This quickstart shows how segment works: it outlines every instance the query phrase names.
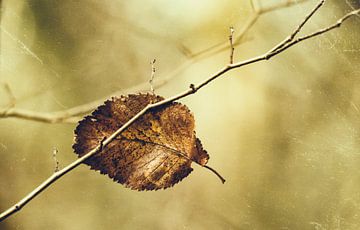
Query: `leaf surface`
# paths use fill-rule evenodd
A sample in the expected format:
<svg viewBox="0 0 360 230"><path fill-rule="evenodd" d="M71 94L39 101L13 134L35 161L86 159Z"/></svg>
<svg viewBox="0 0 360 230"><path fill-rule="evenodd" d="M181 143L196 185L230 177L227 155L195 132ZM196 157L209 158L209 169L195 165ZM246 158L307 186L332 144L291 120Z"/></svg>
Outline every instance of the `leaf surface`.
<svg viewBox="0 0 360 230"><path fill-rule="evenodd" d="M115 139L106 146L98 153L85 161L92 169L97 170L129 188L137 190L151 190L164 189L172 186L184 178L192 171L191 163L195 162L204 167L208 161L209 156L202 146L200 140L196 138L194 129L195 123L193 115L185 105L173 102L173 103L153 109L147 112L125 130ZM80 122L75 131L75 143L72 148L80 157L99 145L104 138L108 137L150 103L154 103L163 100L162 97L151 94L133 94L106 101L104 105L99 106L91 115L87 116Z"/></svg>

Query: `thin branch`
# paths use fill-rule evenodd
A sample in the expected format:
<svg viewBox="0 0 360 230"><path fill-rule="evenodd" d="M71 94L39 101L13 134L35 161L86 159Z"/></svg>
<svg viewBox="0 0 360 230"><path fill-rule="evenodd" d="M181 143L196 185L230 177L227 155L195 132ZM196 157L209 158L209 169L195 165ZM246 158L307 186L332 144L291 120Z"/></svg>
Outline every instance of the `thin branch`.
<svg viewBox="0 0 360 230"><path fill-rule="evenodd" d="M261 14L266 13L276 10L284 8L287 8L297 4L302 3L307 1L309 0L288 0L285 2L281 2L277 4L274 4L274 5L262 8L261 8L256 12L260 13L258 14L263 13Z"/></svg>
<svg viewBox="0 0 360 230"><path fill-rule="evenodd" d="M105 147L121 133L145 113L153 109L167 104L195 93L202 88L214 80L231 70L239 68L243 66L262 61L268 60L272 57L282 52L300 42L319 35L331 30L339 27L346 20L352 16L360 13L360 8L347 14L336 22L337 23L308 35L306 35L289 43L281 48L272 52L273 48L264 54L241 62L227 65L199 84L197 85L190 85L189 89L182 92L157 103L149 104L127 122L110 136L104 140L96 147L83 156L78 159L61 170L55 173L17 203L4 212L0 214L0 222L13 214L17 212L44 190L60 178L94 155L100 151L104 147Z"/></svg>
<svg viewBox="0 0 360 230"><path fill-rule="evenodd" d="M234 49L235 49L233 45L233 41L234 29L233 27L230 27L230 33L229 37L230 47L230 64L233 64L234 56Z"/></svg>
<svg viewBox="0 0 360 230"><path fill-rule="evenodd" d="M6 107L8 109L12 108L14 107L16 103L16 99L8 83L3 83L3 86L5 91L8 96L9 99L8 104Z"/></svg>
<svg viewBox="0 0 360 230"><path fill-rule="evenodd" d="M321 0L314 8L305 18L292 33L288 37L273 48L270 52L272 52L276 51L276 50L281 48L288 43L292 41L295 37L301 30L303 27L308 21L321 7L325 2L325 0Z"/></svg>
<svg viewBox="0 0 360 230"><path fill-rule="evenodd" d="M254 3L254 0L250 0L250 5L253 11L256 12L257 10L257 9Z"/></svg>
<svg viewBox="0 0 360 230"><path fill-rule="evenodd" d="M281 48L278 49L269 54L269 58L283 51L300 42L320 35L325 33L336 28L340 27L344 21L353 16L360 14L360 9L357 9L347 14L341 18L335 23L325 28L318 30L314 32L297 38L290 42L289 42Z"/></svg>
<svg viewBox="0 0 360 230"><path fill-rule="evenodd" d="M11 107L11 108L7 107L3 109L0 109L0 118L18 118L40 122L49 123L77 123L81 119L80 115L83 115L88 113L95 109L98 105L102 103L109 98L119 95L137 92L144 91L148 88L148 82L145 82L130 88L117 91L101 99L97 100L81 105L65 110L53 112L39 112L28 110ZM154 82L153 85L154 88L158 88L162 86L168 82L172 76L170 76L164 79Z"/></svg>

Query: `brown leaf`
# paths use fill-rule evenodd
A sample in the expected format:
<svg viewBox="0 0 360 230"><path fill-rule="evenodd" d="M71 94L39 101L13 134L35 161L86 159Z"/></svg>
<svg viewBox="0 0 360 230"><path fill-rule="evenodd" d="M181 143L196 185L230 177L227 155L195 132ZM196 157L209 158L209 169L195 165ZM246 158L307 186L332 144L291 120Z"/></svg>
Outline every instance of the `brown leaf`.
<svg viewBox="0 0 360 230"><path fill-rule="evenodd" d="M141 190L155 190L172 186L188 175L192 170L191 165L193 161L204 167L210 157L202 147L200 140L196 138L194 128L194 117L187 107L179 103L172 103L168 105L159 107L147 112L124 131L98 153L84 162L92 168L107 175L114 180L132 189ZM75 131L75 143L73 147L79 158L100 144L104 138L108 137L150 103L154 103L164 99L162 97L150 94L126 95L106 101L104 105L98 107L91 115L84 118L79 124Z"/></svg>

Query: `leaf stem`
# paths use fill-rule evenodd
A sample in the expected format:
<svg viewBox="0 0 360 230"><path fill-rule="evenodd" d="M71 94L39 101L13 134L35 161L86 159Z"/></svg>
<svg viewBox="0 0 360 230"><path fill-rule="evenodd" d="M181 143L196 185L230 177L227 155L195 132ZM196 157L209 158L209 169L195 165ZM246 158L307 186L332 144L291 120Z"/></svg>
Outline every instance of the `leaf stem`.
<svg viewBox="0 0 360 230"><path fill-rule="evenodd" d="M209 166L205 165L203 167L208 169L218 176L218 177L221 181L223 184L224 184L226 180L214 169Z"/></svg>

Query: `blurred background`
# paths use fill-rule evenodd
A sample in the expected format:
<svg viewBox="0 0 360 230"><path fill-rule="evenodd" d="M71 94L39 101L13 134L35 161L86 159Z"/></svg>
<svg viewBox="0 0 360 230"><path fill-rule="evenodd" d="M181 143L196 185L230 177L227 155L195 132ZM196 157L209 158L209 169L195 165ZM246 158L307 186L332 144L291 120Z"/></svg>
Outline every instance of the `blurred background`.
<svg viewBox="0 0 360 230"><path fill-rule="evenodd" d="M82 165L63 177L16 214L0 224L0 229L251 229L360 229L360 90L360 17L356 16L345 22L341 28L301 43L268 61L247 66L228 73L193 95L181 100L195 114L197 135L210 155L209 164L226 178L227 182L223 184L209 171L195 165L192 173L174 188L153 192L135 192ZM19 1L3 0L1 4L1 72L0 107L6 107L10 101L4 85L8 85L16 99L15 107L40 112L59 111L99 99L119 90L126 89L148 81L151 73L150 60L156 58L155 83L167 79L166 84L156 89L156 93L167 97L188 88L190 83L198 83L229 62L229 50L193 57L196 53L219 43L228 44L229 26L234 26L236 37L254 13L250 1L222 0L174 1L156 0L144 1L84 0L80 1L34 0ZM63 168L77 158L71 149L75 124L50 124L14 118L1 118L0 126L0 211L5 210L23 197L54 172L53 148L58 148L57 158ZM263 53L282 40L293 30L318 1L310 0L261 15L235 49L235 61L243 60ZM303 33L310 32L331 24L360 4L358 0L329 0L305 27ZM281 0L254 1L254 8L266 8L286 2Z"/></svg>

